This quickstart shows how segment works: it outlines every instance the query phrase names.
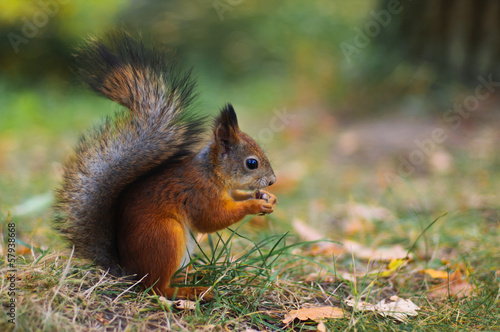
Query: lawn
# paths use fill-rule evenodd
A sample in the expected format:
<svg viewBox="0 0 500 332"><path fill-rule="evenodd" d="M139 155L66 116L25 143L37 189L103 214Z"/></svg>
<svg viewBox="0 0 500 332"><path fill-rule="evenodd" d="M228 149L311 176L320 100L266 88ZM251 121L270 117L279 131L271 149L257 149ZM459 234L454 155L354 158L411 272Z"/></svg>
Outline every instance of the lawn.
<svg viewBox="0 0 500 332"><path fill-rule="evenodd" d="M149 292L133 282L113 277L88 262L76 258L50 226L53 191L60 181L63 161L69 156L81 133L118 108L111 103L77 89L64 93L48 88L10 90L5 82L0 87L2 110L0 129L0 215L3 236L1 270L4 277L1 286L3 309L0 324L2 330L147 330L217 330L258 331L271 330L454 331L500 330L500 234L498 190L500 186L499 122L492 112L486 111L463 122L461 128L451 128L437 116L404 116L399 112L347 121L334 115L332 110L316 107L261 111L252 116L250 109L241 108L240 126L263 145L277 173L278 182L268 189L278 197L279 204L272 216L248 218L225 231L201 239L188 274L181 272L187 284L194 282L214 287L215 300L208 302L170 302ZM393 312L363 309L363 304L377 305L381 301L391 302L395 297L409 301L419 308L396 319ZM336 307L337 318L328 318L333 309L316 317L319 307ZM436 128L446 133L446 139L431 141ZM15 263L9 262L9 252L15 256ZM9 313L15 314L15 325L11 323ZM312 309L303 318L304 309Z"/></svg>

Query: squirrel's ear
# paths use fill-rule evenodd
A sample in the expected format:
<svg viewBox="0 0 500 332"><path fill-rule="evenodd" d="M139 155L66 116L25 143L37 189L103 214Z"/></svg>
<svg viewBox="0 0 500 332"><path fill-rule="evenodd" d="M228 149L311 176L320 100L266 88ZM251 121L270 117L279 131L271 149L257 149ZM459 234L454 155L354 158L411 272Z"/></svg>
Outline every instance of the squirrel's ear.
<svg viewBox="0 0 500 332"><path fill-rule="evenodd" d="M235 145L238 141L238 134L240 131L238 124L237 117L235 112L231 104L227 104L221 111L220 115L216 119L214 125L214 133L215 139L223 145L225 149L224 153L227 153L231 145Z"/></svg>

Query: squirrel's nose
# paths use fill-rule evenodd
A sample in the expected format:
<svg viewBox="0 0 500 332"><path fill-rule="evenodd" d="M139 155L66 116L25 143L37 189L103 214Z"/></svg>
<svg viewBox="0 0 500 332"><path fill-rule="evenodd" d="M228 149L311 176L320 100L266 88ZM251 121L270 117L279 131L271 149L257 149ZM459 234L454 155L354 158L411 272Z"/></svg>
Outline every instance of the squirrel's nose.
<svg viewBox="0 0 500 332"><path fill-rule="evenodd" d="M270 180L268 186L270 186L276 182L276 176L273 174L270 178Z"/></svg>

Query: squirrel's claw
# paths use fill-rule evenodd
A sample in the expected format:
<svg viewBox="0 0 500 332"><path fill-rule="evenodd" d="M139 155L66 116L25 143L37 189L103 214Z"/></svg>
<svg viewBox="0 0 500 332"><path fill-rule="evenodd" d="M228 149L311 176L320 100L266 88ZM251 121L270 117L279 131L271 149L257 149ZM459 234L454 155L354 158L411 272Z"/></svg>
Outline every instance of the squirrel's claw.
<svg viewBox="0 0 500 332"><path fill-rule="evenodd" d="M262 199L271 204L273 207L278 203L277 200L276 196L266 191L262 190L256 190L253 195L255 199Z"/></svg>

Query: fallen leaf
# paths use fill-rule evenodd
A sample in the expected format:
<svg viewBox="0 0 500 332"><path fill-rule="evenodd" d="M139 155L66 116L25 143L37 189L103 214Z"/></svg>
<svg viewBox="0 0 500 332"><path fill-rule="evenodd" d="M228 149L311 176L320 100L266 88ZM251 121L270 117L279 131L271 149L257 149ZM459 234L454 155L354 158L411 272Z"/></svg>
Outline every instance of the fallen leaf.
<svg viewBox="0 0 500 332"><path fill-rule="evenodd" d="M380 274L380 276L384 277L388 277L392 275L408 262L408 260L404 259L392 259L388 265L387 268L387 270L382 271Z"/></svg>
<svg viewBox="0 0 500 332"><path fill-rule="evenodd" d="M345 300L345 303L349 306L353 307L355 310L364 311L372 311L384 317L388 316L393 318L398 321L402 322L406 322L409 316L414 316L418 315L417 310L421 309L410 300L407 300L400 298L397 296L390 297L391 302L386 303L385 299L381 301L374 305L363 301Z"/></svg>
<svg viewBox="0 0 500 332"><path fill-rule="evenodd" d="M406 264L407 262L406 260L402 259L393 259L388 265L388 269L392 270L395 269L396 269Z"/></svg>
<svg viewBox="0 0 500 332"><path fill-rule="evenodd" d="M448 272L444 271L440 271L433 269L426 269L419 272L424 273L425 273L429 275L431 278L438 279L448 279Z"/></svg>
<svg viewBox="0 0 500 332"><path fill-rule="evenodd" d="M330 318L343 318L344 316L342 309L336 307L328 306L324 306L320 307L304 308L296 310L293 310L288 313L282 321L283 323L288 324L297 318L302 321L307 320L318 320Z"/></svg>
<svg viewBox="0 0 500 332"><path fill-rule="evenodd" d="M16 247L16 253L20 255L27 255L31 253L31 248L25 247L27 246L19 245L17 249Z"/></svg>
<svg viewBox="0 0 500 332"><path fill-rule="evenodd" d="M454 296L458 298L462 298L470 295L475 290L475 286L471 285L465 280L464 280L460 270L457 269L455 272L449 275L449 279L442 283L431 288L428 294L429 298L441 298Z"/></svg>

